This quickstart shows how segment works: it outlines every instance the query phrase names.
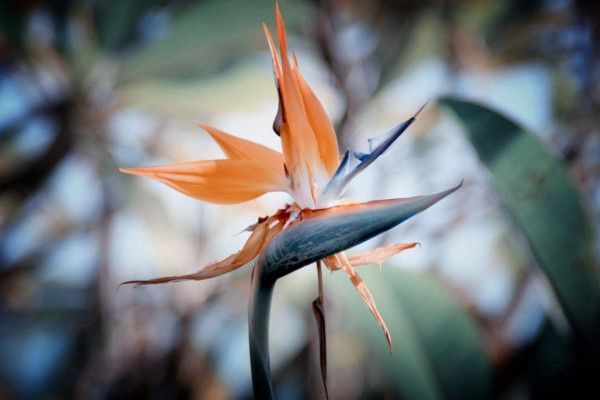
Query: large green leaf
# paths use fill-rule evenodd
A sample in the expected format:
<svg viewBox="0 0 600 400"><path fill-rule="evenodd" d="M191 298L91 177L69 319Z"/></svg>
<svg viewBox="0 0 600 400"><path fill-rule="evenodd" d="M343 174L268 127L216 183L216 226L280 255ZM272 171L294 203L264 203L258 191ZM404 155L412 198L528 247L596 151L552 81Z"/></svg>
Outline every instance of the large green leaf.
<svg viewBox="0 0 600 400"><path fill-rule="evenodd" d="M262 23L266 22L271 30L275 31L275 2L260 0L209 0L194 3L184 8L175 16L167 36L146 46L132 56L123 66L123 76L124 80L146 78L151 76L182 77L203 74L214 70L241 55L257 51L267 51L268 47L262 28ZM298 2L285 2L280 7L289 31L295 31L306 14L307 6Z"/></svg>
<svg viewBox="0 0 600 400"><path fill-rule="evenodd" d="M359 272L367 284L390 331L394 346L394 354L390 356L387 344L379 326L346 277L341 274L336 276L335 289L341 294L352 313L352 319L357 324L356 328L366 336L368 344L374 355L384 368L387 384L405 399L485 399L491 396L491 369L485 353L483 338L472 318L456 304L450 293L438 282L427 275L386 268L380 273L378 267L363 267Z"/></svg>
<svg viewBox="0 0 600 400"><path fill-rule="evenodd" d="M576 339L582 339L587 354L596 357L600 354L598 340L600 313L600 289L593 252L593 235L592 228L582 206L580 196L563 163L535 137L505 117L485 107L469 102L446 98L439 102L452 110L463 124L465 133L477 151L481 160L488 168L491 174L491 180L511 216L524 234L539 265L548 276L568 319L576 334Z"/></svg>

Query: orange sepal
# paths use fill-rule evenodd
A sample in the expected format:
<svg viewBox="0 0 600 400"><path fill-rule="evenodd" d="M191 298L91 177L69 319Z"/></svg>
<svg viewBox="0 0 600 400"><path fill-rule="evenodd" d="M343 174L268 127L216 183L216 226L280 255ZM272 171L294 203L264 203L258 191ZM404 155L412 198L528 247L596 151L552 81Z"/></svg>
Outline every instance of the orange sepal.
<svg viewBox="0 0 600 400"><path fill-rule="evenodd" d="M277 54L277 51L271 34L266 24L263 22L263 27L268 43L273 65L273 73L278 95L278 110L273 123L273 131L279 136L281 136L281 132L284 121L284 109L281 89L282 73ZM291 144L291 140L286 142L287 145ZM287 152L284 149L284 154Z"/></svg>
<svg viewBox="0 0 600 400"><path fill-rule="evenodd" d="M276 5L277 30L280 52L282 72L280 79L280 89L283 105L283 123L280 134L285 162L295 184L307 185L310 191L316 175L322 167L319 155L318 145L306 116L299 88L294 76L288 56L286 35L284 22L278 7ZM307 176L310 182L303 182Z"/></svg>
<svg viewBox="0 0 600 400"><path fill-rule="evenodd" d="M266 24L263 22L263 29L265 33L269 47L270 52L273 64L274 74L276 82L278 89L280 85L280 80L282 75L281 68L279 62L275 45L271 34Z"/></svg>
<svg viewBox="0 0 600 400"><path fill-rule="evenodd" d="M352 266L343 252L341 252L328 257L323 260L327 267L331 270L341 269L345 272L352 282L352 283L367 306L372 313L384 332L387 341L390 349L390 354L392 354L393 350L390 332L389 331L384 321L377 308L374 300L369 290L364 282Z"/></svg>
<svg viewBox="0 0 600 400"><path fill-rule="evenodd" d="M420 244L416 242L415 243L401 244L392 244L384 246L359 254L349 256L348 259L349 263L354 267L371 264L379 264L398 253L407 249L413 248Z"/></svg>
<svg viewBox="0 0 600 400"><path fill-rule="evenodd" d="M294 63L295 67L293 71L295 75L295 79L300 90L306 115L316 139L318 146L321 160L330 177L336 172L340 162L340 158L337 139L333 125L326 113L321 103L301 74L299 70L295 54L294 56Z"/></svg>
<svg viewBox="0 0 600 400"><path fill-rule="evenodd" d="M125 282L121 284L149 285L160 284L179 281L192 280L198 281L213 278L235 270L245 265L255 258L264 248L271 239L280 232L284 225L287 217L282 214L277 214L257 225L242 249L238 252L221 261L209 265L203 269L195 273L186 275L164 277L148 280L137 280Z"/></svg>
<svg viewBox="0 0 600 400"><path fill-rule="evenodd" d="M146 177L157 180L189 196L205 201L218 204L236 204L256 198L268 192L279 191L288 191L289 183L283 171L278 172L271 168L257 162L249 160L206 160L178 163L169 165L141 168L121 169L122 172Z"/></svg>
<svg viewBox="0 0 600 400"><path fill-rule="evenodd" d="M240 138L222 131L213 127L196 122L197 125L207 131L224 152L227 157L231 159L250 160L260 163L275 170L283 173L284 169L284 162L282 154L274 150L251 141Z"/></svg>

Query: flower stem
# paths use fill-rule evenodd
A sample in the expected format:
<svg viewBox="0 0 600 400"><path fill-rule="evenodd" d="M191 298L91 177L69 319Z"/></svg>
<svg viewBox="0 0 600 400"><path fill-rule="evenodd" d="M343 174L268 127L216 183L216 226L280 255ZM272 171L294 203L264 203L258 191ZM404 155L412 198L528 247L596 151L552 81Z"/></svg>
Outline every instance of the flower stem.
<svg viewBox="0 0 600 400"><path fill-rule="evenodd" d="M249 309L249 343L253 391L255 399L273 399L273 392L270 373L269 344L269 321L270 309L275 280L270 279L262 273L263 262L262 257L257 261L252 282L252 288Z"/></svg>
<svg viewBox="0 0 600 400"><path fill-rule="evenodd" d="M320 260L316 262L318 281L318 296L312 303L313 312L315 316L317 324L319 337L319 344L321 375L322 380L325 392L326 399L329 399L327 384L327 356L326 347L327 349L326 336L325 311L324 306L324 290L322 273L321 262Z"/></svg>

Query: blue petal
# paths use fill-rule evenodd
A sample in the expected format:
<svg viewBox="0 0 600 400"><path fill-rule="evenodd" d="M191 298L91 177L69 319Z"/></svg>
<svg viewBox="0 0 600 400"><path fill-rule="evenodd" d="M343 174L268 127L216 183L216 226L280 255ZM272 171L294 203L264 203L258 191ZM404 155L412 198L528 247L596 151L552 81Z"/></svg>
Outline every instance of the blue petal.
<svg viewBox="0 0 600 400"><path fill-rule="evenodd" d="M354 157L358 159L360 161L364 161L369 155L368 153L358 152L359 151L355 152L354 153Z"/></svg>
<svg viewBox="0 0 600 400"><path fill-rule="evenodd" d="M348 175L349 171L349 155L350 151L347 150L339 166L334 175L330 180L324 189L322 193L320 193L318 200L318 207L326 206L332 201L337 199L343 192L337 189L343 185L344 178Z"/></svg>
<svg viewBox="0 0 600 400"><path fill-rule="evenodd" d="M370 147L370 153L355 152L354 155L360 162L349 172L342 175L343 170L347 168L346 163L347 163L348 151L335 174L320 195L319 203L326 205L330 201L338 198L342 195L350 181L359 173L365 169L387 150L416 119L418 115L428 103L426 103L410 119L398 125L393 129L386 133L377 137L368 139Z"/></svg>

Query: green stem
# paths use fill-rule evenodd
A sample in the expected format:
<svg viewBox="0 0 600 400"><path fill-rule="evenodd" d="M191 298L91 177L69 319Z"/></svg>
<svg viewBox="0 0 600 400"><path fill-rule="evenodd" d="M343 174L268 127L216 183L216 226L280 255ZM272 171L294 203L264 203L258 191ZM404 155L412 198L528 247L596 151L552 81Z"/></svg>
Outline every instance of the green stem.
<svg viewBox="0 0 600 400"><path fill-rule="evenodd" d="M270 279L263 274L263 264L262 257L257 261L252 282L252 290L249 308L249 343L253 391L255 399L273 399L273 392L270 374L269 343L269 323L270 309L275 280Z"/></svg>

